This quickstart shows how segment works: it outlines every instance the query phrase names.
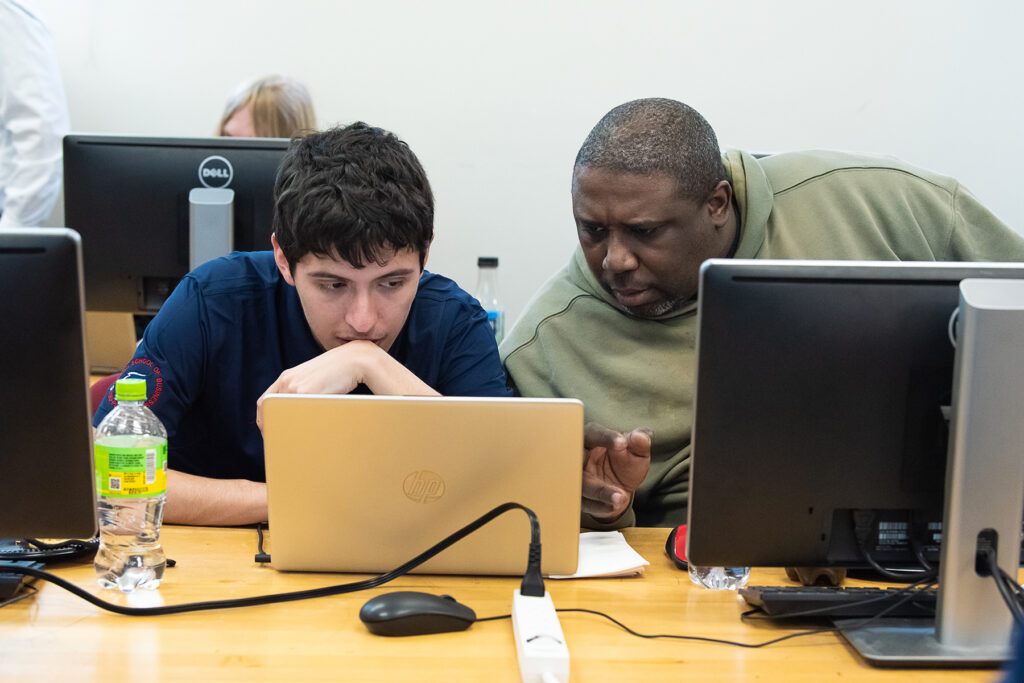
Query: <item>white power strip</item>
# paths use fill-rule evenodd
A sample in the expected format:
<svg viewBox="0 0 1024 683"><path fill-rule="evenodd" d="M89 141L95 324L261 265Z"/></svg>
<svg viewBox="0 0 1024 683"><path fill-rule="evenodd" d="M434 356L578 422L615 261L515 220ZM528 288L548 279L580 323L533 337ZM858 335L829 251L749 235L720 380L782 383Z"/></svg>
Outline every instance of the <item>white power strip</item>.
<svg viewBox="0 0 1024 683"><path fill-rule="evenodd" d="M512 619L521 677L524 683L567 683L569 679L569 653L553 602L546 591L543 597L522 596L517 588L513 596Z"/></svg>

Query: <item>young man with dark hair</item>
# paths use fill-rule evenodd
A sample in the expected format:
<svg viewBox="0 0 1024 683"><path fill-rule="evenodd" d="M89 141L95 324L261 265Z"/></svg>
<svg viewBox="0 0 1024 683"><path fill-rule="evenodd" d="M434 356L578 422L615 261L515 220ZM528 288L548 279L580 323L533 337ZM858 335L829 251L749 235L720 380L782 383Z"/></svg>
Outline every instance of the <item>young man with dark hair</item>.
<svg viewBox="0 0 1024 683"><path fill-rule="evenodd" d="M257 406L264 393L348 393L353 391L400 395L507 395L504 374L485 312L452 281L424 270L433 234L433 198L424 170L406 144L389 132L358 123L295 139L285 156L276 182L273 252L236 253L205 264L186 276L150 324L127 370L148 377L149 404L169 431L169 468L165 521L198 524L245 524L267 519L263 448ZM112 407L110 392L93 417L96 425Z"/></svg>

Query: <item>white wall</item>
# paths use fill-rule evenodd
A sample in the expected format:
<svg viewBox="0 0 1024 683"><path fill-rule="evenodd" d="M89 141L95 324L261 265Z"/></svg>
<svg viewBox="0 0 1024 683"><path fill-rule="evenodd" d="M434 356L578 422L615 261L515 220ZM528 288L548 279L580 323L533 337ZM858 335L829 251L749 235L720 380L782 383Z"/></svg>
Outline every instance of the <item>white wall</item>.
<svg viewBox="0 0 1024 683"><path fill-rule="evenodd" d="M575 152L590 128L610 107L640 96L666 96L689 102L708 117L724 146L767 151L819 147L888 153L959 178L1006 222L1024 232L1024 176L1019 169L1024 156L1024 56L1020 34L1024 13L1018 1L862 1L839 4L816 1L732 2L705 0L518 2L454 1L178 0L162 3L133 0L28 0L52 28L58 47L75 131L194 136L211 134L228 92L241 80L276 71L304 79L313 93L321 126L360 119L391 129L410 143L429 173L437 199L437 235L429 266L474 290L477 255L499 255L501 287L512 321L538 285L564 264L575 242L569 202L569 176Z"/></svg>

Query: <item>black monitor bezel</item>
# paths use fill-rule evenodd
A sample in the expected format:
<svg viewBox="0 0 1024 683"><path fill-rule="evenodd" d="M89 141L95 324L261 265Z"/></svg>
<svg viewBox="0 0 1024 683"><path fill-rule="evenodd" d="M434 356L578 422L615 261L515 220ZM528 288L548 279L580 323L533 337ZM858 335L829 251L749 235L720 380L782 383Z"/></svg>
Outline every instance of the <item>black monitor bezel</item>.
<svg viewBox="0 0 1024 683"><path fill-rule="evenodd" d="M917 426L904 418L914 391L887 390L864 364L885 345L885 338L926 327L936 347L923 352L934 355L920 367L918 375L932 393L951 386L954 350L948 339L948 317L957 306L959 281L968 277L1024 277L1024 264L789 261L714 259L702 265L699 291L697 358L688 527L688 555L696 564L720 566L866 566L850 517L831 508L873 510L878 517L918 524L928 544L928 523L941 522L946 448L937 449L912 467L891 462L896 429L903 440ZM823 380L812 386L796 386L817 364L826 368L844 364L843 353L854 364L850 374L868 384L860 401L844 392L850 383ZM857 409L868 415L861 429L888 430L888 438L877 441L883 453L861 448L872 436L858 431L859 442L849 443ZM844 301L873 290L858 314L860 330L843 326L859 324L841 315ZM904 299L938 291L944 303L930 313ZM912 554L894 546L891 555L874 558L893 565L917 563ZM809 443L831 443L830 456L816 458L805 450ZM913 477L914 468L926 468L916 492L900 488ZM812 295L816 291L818 310L804 315L799 309ZM791 449L779 447L779 433L788 429L792 432ZM910 372L914 356L890 362ZM894 338L892 348L914 348L914 343ZM835 413L832 424L823 425L820 416ZM937 546L929 549L930 558L938 558ZM803 295L793 295L795 287L804 287ZM809 411L820 419L806 420Z"/></svg>
<svg viewBox="0 0 1024 683"><path fill-rule="evenodd" d="M236 167L228 188L234 190L234 250L247 251L271 249L273 190L279 163L291 141L283 138L171 137L73 133L64 137L64 209L66 225L82 235L86 306L89 311L112 311L153 314L189 269L189 190L203 186L199 173L200 163L209 156L225 156Z"/></svg>
<svg viewBox="0 0 1024 683"><path fill-rule="evenodd" d="M77 232L60 228L17 228L0 231L0 313L5 331L0 336L0 408L3 424L0 434L0 538L92 538L96 533L96 506L92 446L92 434L84 344L81 245Z"/></svg>

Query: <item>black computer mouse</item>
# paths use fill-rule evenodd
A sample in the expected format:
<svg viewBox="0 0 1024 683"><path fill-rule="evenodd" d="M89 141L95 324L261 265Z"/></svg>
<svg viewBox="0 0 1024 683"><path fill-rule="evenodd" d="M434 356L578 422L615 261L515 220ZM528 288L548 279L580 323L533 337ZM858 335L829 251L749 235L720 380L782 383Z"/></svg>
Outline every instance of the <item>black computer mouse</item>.
<svg viewBox="0 0 1024 683"><path fill-rule="evenodd" d="M458 631L467 629L476 619L476 612L449 596L410 591L397 591L376 596L363 605L360 611L360 618L372 633L388 636L405 636Z"/></svg>

